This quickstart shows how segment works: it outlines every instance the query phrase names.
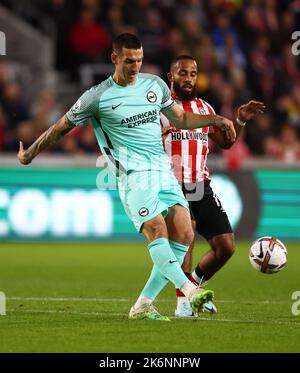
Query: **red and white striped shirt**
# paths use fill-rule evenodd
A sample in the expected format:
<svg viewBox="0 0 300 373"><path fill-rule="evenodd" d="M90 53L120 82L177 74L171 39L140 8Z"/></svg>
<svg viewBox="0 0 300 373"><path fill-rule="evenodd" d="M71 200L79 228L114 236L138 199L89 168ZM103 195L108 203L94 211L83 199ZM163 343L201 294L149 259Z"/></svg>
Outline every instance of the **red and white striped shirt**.
<svg viewBox="0 0 300 373"><path fill-rule="evenodd" d="M175 175L178 180L185 183L194 183L209 179L209 171L206 165L207 156L209 152L208 143L208 134L219 130L217 126L213 126L196 129L184 130L177 128L161 113L161 123L163 132L167 131L166 136L163 136L164 140L164 148L169 158ZM182 107L184 111L192 112L197 114L204 115L215 114L214 109L206 102L199 98L189 101L177 99L179 97L174 97L177 103Z"/></svg>

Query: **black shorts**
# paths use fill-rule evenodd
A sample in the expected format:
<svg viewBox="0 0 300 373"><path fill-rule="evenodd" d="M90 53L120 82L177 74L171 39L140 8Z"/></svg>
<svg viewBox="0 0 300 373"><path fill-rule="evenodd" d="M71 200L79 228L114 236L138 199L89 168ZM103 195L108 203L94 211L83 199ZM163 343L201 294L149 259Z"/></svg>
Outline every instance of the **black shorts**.
<svg viewBox="0 0 300 373"><path fill-rule="evenodd" d="M181 186L184 194L188 200L190 209L191 217L196 223L196 229L197 233L203 236L206 240L210 240L213 237L221 234L233 232L227 214L223 208L221 202L213 191L210 185L210 180L205 180L204 185L202 184L200 188L196 188L200 183L196 184L194 190L203 191L199 193L199 200L196 194L190 202L188 196L192 194L191 184Z"/></svg>

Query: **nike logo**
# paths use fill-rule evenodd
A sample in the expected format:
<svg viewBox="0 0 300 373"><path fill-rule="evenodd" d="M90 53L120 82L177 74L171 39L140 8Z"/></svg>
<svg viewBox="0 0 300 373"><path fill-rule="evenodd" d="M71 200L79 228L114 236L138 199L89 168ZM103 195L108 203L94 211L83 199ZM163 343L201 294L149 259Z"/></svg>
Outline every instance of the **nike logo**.
<svg viewBox="0 0 300 373"><path fill-rule="evenodd" d="M169 262L171 264L177 262L177 260L171 261L170 259Z"/></svg>
<svg viewBox="0 0 300 373"><path fill-rule="evenodd" d="M257 255L258 258L263 259L264 255L263 251L262 242L260 242L260 251L259 255Z"/></svg>
<svg viewBox="0 0 300 373"><path fill-rule="evenodd" d="M121 102L120 104L116 105L112 105L112 110L114 110L122 104Z"/></svg>

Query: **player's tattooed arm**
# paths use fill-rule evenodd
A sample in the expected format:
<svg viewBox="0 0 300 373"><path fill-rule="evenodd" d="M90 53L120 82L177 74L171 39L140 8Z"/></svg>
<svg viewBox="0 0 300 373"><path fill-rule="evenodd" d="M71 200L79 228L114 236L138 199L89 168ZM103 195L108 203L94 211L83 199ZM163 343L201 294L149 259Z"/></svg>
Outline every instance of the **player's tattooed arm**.
<svg viewBox="0 0 300 373"><path fill-rule="evenodd" d="M21 140L18 155L19 162L25 165L29 164L37 155L47 148L56 143L65 135L73 129L76 126L68 120L66 116L63 116L58 122L53 125L46 131L26 150L24 150L23 143Z"/></svg>

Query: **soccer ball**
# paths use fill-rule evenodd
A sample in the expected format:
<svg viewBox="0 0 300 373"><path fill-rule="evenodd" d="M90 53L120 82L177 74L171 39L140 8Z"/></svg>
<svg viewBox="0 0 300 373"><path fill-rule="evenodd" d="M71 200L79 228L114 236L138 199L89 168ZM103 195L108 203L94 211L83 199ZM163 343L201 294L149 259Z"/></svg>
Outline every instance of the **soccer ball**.
<svg viewBox="0 0 300 373"><path fill-rule="evenodd" d="M278 239L274 237L262 237L253 242L249 252L249 259L252 266L258 271L268 274L272 274L278 272L283 269L287 261L287 250L283 243Z"/></svg>

